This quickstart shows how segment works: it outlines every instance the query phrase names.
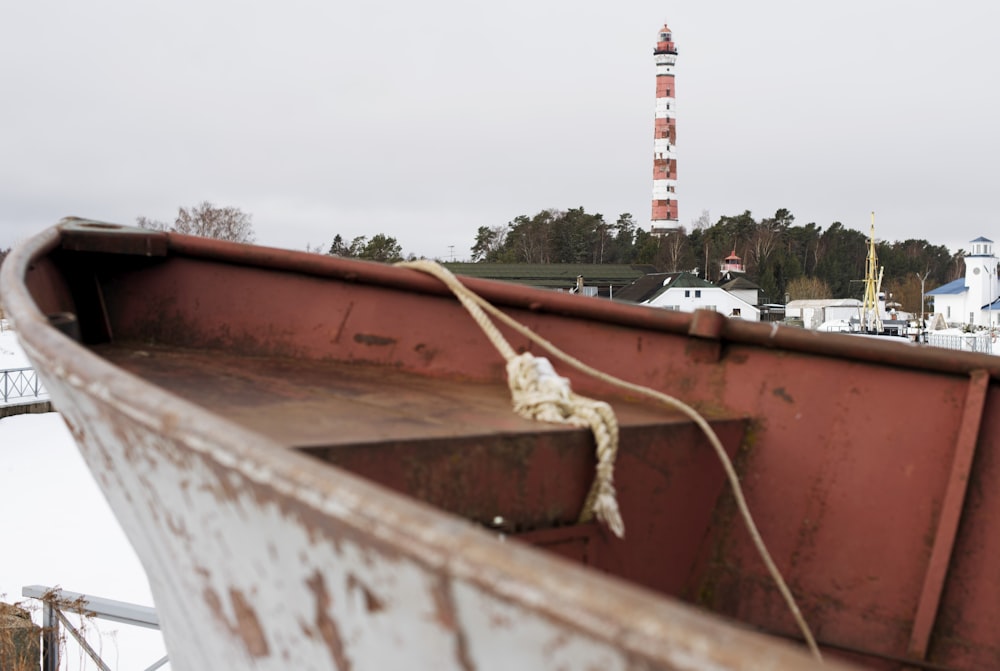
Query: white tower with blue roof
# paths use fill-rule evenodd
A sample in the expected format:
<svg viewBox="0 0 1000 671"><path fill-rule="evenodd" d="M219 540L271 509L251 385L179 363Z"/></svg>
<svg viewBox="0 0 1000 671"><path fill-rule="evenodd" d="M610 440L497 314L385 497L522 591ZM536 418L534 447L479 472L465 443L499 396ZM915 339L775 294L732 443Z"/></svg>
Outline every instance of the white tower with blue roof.
<svg viewBox="0 0 1000 671"><path fill-rule="evenodd" d="M994 252L992 239L980 237L971 241L964 259L965 265L965 277L953 281L927 292L926 296L933 299L934 313L941 315L948 324L966 324L976 326L1000 326L1000 277L998 277L998 266L1000 262Z"/></svg>
<svg viewBox="0 0 1000 671"><path fill-rule="evenodd" d="M1000 285L997 275L998 259L993 252L993 241L981 236L971 241L965 260L966 272L965 283L968 291L966 305L970 325L994 325L997 321L993 316L997 308L996 304Z"/></svg>

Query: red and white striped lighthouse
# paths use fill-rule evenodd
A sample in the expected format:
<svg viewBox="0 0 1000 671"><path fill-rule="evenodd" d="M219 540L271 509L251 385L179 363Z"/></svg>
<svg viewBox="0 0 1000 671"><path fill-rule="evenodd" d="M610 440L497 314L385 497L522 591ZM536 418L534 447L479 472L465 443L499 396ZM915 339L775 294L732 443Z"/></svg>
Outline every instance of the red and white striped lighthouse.
<svg viewBox="0 0 1000 671"><path fill-rule="evenodd" d="M662 235L679 228L676 190L677 164L675 151L676 133L674 68L678 54L669 28L665 23L659 32L654 54L656 69L656 92L651 230L652 235Z"/></svg>

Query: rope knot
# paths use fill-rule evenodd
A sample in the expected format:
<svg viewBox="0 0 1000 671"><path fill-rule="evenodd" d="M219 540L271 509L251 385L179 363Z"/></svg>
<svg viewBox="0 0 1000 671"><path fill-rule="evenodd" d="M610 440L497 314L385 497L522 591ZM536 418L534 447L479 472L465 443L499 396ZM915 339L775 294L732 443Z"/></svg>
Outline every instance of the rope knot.
<svg viewBox="0 0 1000 671"><path fill-rule="evenodd" d="M556 373L549 360L543 357L535 357L529 353L523 353L510 359L507 363L508 386L511 392L514 410L523 417L545 421L567 423L573 416L572 393L568 379L560 376Z"/></svg>
<svg viewBox="0 0 1000 671"><path fill-rule="evenodd" d="M619 437L617 418L609 404L577 395L572 391L569 380L557 374L548 359L523 353L507 360L508 383L511 393L514 410L523 417L534 420L568 424L574 426L590 428L595 438L597 458L596 474L579 519L580 522L587 522L595 516L609 527L618 538L624 537L624 526L618 506L613 481L614 464L618 449Z"/></svg>

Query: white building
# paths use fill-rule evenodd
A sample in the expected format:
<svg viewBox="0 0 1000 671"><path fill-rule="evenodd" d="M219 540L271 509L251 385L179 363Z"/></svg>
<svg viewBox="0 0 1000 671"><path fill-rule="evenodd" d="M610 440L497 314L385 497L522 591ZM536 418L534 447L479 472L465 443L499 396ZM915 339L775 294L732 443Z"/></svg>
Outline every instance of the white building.
<svg viewBox="0 0 1000 671"><path fill-rule="evenodd" d="M720 283L720 287L735 296L750 304L755 306L760 304L759 298L761 289L759 286L743 276L737 276L727 281Z"/></svg>
<svg viewBox="0 0 1000 671"><path fill-rule="evenodd" d="M849 323L852 319L857 321L861 312L862 302L857 299L797 299L787 303L785 307L785 319L800 319L804 328L815 330L825 323L843 321Z"/></svg>
<svg viewBox="0 0 1000 671"><path fill-rule="evenodd" d="M1000 281L997 276L998 266L998 259L993 250L993 242L983 236L969 242L969 251L964 258L965 266L965 277L943 285L926 293L933 301L933 312L941 315L947 324L966 324L976 326L987 326L1000 324Z"/></svg>
<svg viewBox="0 0 1000 671"><path fill-rule="evenodd" d="M785 307L785 319L801 319L803 328L826 331L856 331L860 329L863 303L860 299L798 299L789 302ZM879 293L877 299L877 307L884 329L894 331L904 328L913 316L907 312L899 312L894 308L897 304L890 302L887 306L885 293Z"/></svg>
<svg viewBox="0 0 1000 671"><path fill-rule="evenodd" d="M722 288L686 272L678 273L658 273L646 275L618 292L615 299L659 308L690 312L700 309L714 310L726 316L759 322L760 316L759 308Z"/></svg>

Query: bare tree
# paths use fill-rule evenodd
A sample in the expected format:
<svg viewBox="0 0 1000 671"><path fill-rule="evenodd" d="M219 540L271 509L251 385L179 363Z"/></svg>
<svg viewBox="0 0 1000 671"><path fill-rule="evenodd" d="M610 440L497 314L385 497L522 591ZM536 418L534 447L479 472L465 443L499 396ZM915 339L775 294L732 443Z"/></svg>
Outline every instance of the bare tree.
<svg viewBox="0 0 1000 671"><path fill-rule="evenodd" d="M136 220L137 225L143 228L166 231L243 243L254 243L255 237L251 215L235 207L217 207L206 200L192 208L179 208L177 217L173 225L139 216Z"/></svg>
<svg viewBox="0 0 1000 671"><path fill-rule="evenodd" d="M751 267L755 269L759 269L764 265L771 254L778 245L782 235L782 231L770 224L770 220L765 220L757 227L748 245L749 259Z"/></svg>
<svg viewBox="0 0 1000 671"><path fill-rule="evenodd" d="M785 288L790 300L809 299L823 299L830 298L832 295L830 288L826 282L819 278L802 276L789 281Z"/></svg>
<svg viewBox="0 0 1000 671"><path fill-rule="evenodd" d="M700 215L696 219L692 220L692 228L695 230L702 230L711 227L711 218L709 210L703 209Z"/></svg>
<svg viewBox="0 0 1000 671"><path fill-rule="evenodd" d="M657 258L661 267L665 268L667 272L676 272L680 269L680 265L687 247L687 238L685 229L681 228L671 232L663 240Z"/></svg>

